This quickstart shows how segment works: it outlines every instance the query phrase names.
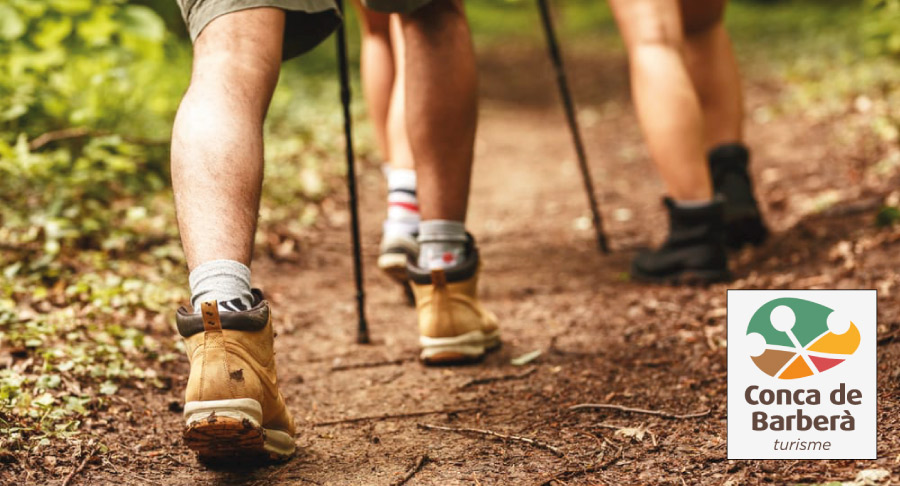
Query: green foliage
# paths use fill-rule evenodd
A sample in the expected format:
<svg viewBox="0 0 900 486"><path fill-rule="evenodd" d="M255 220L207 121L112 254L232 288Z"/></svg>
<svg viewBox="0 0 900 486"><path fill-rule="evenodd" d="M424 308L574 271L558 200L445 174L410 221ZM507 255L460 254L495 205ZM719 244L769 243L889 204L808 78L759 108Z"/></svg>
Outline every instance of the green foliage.
<svg viewBox="0 0 900 486"><path fill-rule="evenodd" d="M176 244L170 198L164 194L168 179L165 147L171 119L187 78L187 48L171 41L162 22L151 9L119 0L11 0L0 5L0 273L0 347L17 359L0 373L0 449L30 448L78 433L82 418L105 403L105 396L116 393L120 382L152 379L156 374L135 364L144 358L171 355L171 351L128 325L139 312L150 318L168 313L174 303L184 299L184 291L171 285L170 278L183 276L181 256Z"/></svg>
<svg viewBox="0 0 900 486"><path fill-rule="evenodd" d="M158 364L178 358L182 352L170 336L174 309L187 299L185 267L178 241L168 170L168 142L173 116L190 76L190 46L186 39L167 31L166 24L151 8L172 0L10 0L0 4L0 354L12 356L11 365L0 371L0 451L35 451L46 444L82 433L81 423L109 405L111 398L129 387L170 386L158 376ZM267 182L261 212L259 249L281 256L299 250L298 236L315 220L322 202L343 173L339 103L334 81L333 45L327 43L309 57L286 66L270 114L267 129ZM166 6L167 21L173 12Z"/></svg>
<svg viewBox="0 0 900 486"><path fill-rule="evenodd" d="M900 56L900 0L865 0L866 15L863 20L862 27L867 49L870 53Z"/></svg>
<svg viewBox="0 0 900 486"><path fill-rule="evenodd" d="M893 206L883 206L876 215L876 225L880 227L890 227L900 221L900 208Z"/></svg>
<svg viewBox="0 0 900 486"><path fill-rule="evenodd" d="M168 126L184 83L184 76L172 76L166 58L185 58L184 50L168 44L163 22L148 8L113 0L55 0L13 0L3 7L1 34L8 42L0 43L0 217L0 240L15 248L15 260L22 265L15 273L46 268L43 276L56 277L64 270L57 264L60 255L90 249L119 249L130 244L143 244L160 238L138 219L135 205L114 203L128 198L149 212L149 202L141 200L165 187L166 166L161 145L168 137ZM158 230L167 232L167 225L157 225ZM149 138L160 143L145 143Z"/></svg>

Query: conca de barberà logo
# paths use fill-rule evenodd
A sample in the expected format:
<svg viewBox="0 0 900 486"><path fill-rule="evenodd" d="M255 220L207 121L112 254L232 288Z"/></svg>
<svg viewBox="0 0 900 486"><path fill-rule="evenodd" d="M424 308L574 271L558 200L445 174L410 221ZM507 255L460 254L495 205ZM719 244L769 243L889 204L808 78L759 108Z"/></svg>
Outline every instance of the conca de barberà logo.
<svg viewBox="0 0 900 486"><path fill-rule="evenodd" d="M875 304L874 291L728 291L728 383L729 458L765 459L834 458L864 458L860 454L874 454L875 426ZM866 452L850 447L854 443L863 445Z"/></svg>
<svg viewBox="0 0 900 486"><path fill-rule="evenodd" d="M756 366L767 375L783 380L800 379L824 372L842 363L858 349L861 338L859 330L849 317L821 304L797 298L778 298L766 303L755 312L747 328L748 352Z"/></svg>
<svg viewBox="0 0 900 486"><path fill-rule="evenodd" d="M824 305L798 298L778 298L764 304L754 314L747 327L747 339L748 353L760 371L779 380L799 380L824 372L841 364L858 349L861 338L858 328L849 318ZM856 426L851 412L831 416L805 414L801 407L793 415L769 414L762 410L753 411L752 430L838 430L853 430ZM744 398L749 405L821 405L822 397L819 389L770 389L752 385L746 388ZM834 405L858 405L862 393L854 388L848 391L842 382L828 397Z"/></svg>

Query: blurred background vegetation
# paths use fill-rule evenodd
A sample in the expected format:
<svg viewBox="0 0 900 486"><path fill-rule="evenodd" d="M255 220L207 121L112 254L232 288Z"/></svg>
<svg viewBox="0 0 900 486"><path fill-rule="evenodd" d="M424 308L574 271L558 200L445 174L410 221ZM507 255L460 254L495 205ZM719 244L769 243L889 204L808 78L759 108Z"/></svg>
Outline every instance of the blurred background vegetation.
<svg viewBox="0 0 900 486"><path fill-rule="evenodd" d="M80 433L92 410L104 407L121 386L168 387L154 369L180 354L177 341L152 339L168 333L175 306L187 300L185 267L176 232L168 172L168 142L173 116L190 75L190 47L175 0L9 0L0 4L0 361L0 458ZM895 148L880 151L878 165L899 166L897 145L900 110L900 0L744 0L733 2L727 19L748 78L769 79L781 87L778 102L752 115L768 117L803 110L813 117L830 117L865 110L865 127L881 145ZM328 41L311 53L285 65L267 125L267 176L281 183L265 186L258 250L286 260L297 257L300 237L329 206L330 196L344 174L333 42ZM468 8L480 54L512 44L544 48L533 1L469 1ZM557 1L559 26L566 52L579 54L622 49L606 4L596 0ZM362 104L357 97L358 147L366 161L376 163ZM358 34L350 14L352 56L358 58Z"/></svg>

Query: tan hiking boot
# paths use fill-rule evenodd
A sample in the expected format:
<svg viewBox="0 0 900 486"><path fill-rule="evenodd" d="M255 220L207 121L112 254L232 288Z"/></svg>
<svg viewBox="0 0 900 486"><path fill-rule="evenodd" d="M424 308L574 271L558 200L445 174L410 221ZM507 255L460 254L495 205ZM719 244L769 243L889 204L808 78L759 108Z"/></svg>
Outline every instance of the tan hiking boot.
<svg viewBox="0 0 900 486"><path fill-rule="evenodd" d="M184 339L191 367L186 393L184 412L186 426L183 435L186 446L197 452L202 460L233 458L252 461L261 459L284 460L295 452L293 420L278 389L273 348L274 336L269 308L260 291L253 289L255 305L249 310L219 314L216 301L201 303L201 314L195 314L183 307L178 310L176 318L179 332Z"/></svg>
<svg viewBox="0 0 900 486"><path fill-rule="evenodd" d="M477 250L471 247L468 259L459 266L446 269L429 271L410 265L408 269L415 295L420 334L421 358L425 364L447 364L479 361L486 353L500 347L500 334L495 315L482 307L477 296L477 285L480 263Z"/></svg>

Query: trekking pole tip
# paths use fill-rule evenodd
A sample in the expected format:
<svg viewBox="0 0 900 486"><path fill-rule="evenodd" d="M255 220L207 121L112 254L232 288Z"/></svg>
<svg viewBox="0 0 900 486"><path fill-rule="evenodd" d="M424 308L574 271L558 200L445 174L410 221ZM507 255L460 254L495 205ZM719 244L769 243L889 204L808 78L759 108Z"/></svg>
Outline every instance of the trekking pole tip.
<svg viewBox="0 0 900 486"><path fill-rule="evenodd" d="M357 335L357 343L360 344L370 344L371 340L369 335L368 330L360 330Z"/></svg>

